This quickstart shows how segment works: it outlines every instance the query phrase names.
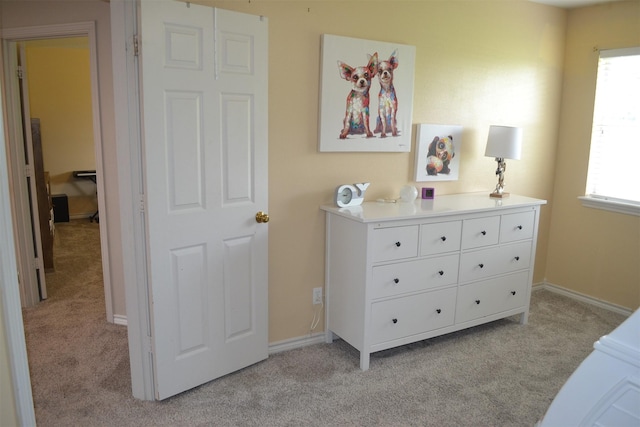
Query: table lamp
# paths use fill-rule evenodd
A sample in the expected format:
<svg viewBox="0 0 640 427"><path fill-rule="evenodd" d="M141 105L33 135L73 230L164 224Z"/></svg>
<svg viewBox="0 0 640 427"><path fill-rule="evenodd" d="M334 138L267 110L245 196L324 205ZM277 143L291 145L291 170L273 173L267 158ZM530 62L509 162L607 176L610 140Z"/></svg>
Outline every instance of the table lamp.
<svg viewBox="0 0 640 427"><path fill-rule="evenodd" d="M504 192L504 173L506 169L506 164L505 159L512 159L519 160L521 156L522 140L522 128L491 125L489 131L485 154L488 157L494 157L497 163L496 175L498 176L498 182L494 190L489 196L493 198L504 198L509 196L509 193Z"/></svg>

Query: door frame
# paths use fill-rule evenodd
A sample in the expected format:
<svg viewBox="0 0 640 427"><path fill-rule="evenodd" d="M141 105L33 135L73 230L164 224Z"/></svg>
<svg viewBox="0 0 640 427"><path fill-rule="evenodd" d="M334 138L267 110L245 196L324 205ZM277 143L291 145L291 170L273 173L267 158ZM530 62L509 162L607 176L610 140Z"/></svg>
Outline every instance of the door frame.
<svg viewBox="0 0 640 427"><path fill-rule="evenodd" d="M154 376L152 358L150 295L147 266L146 227L144 207L143 154L141 118L142 114L142 106L140 100L140 73L137 52L137 34L139 26L139 0L110 0L111 31L116 148L117 153L118 189L120 211L123 267L132 391L133 397L144 400L155 400Z"/></svg>
<svg viewBox="0 0 640 427"><path fill-rule="evenodd" d="M93 135L94 149L96 163L96 172L98 203L99 210L106 212L101 122L100 117L100 105L98 81L98 73L95 21L16 28L2 30L1 34L3 46L6 52L9 44L24 41L51 38L60 38L80 36L88 38L89 45ZM104 215L99 224L101 239L101 251L104 289L107 321L114 323L113 313L112 292L110 276L108 229L108 218ZM7 132L13 147L8 156L8 161L12 165L14 186L22 168L14 152L22 147L15 147L15 130L16 123L22 116L22 112L15 111L15 106L7 103L9 121ZM27 275L25 270L30 264L27 249L32 237L28 233L16 232L17 253L19 272L23 278ZM15 219L14 230L25 230L25 216L16 214ZM33 289L26 289L23 280L20 285L22 295L34 295ZM25 194L14 194L12 198L14 207ZM39 301L33 301L33 298L27 298L23 305L34 305ZM5 64L6 72L10 65L7 60Z"/></svg>
<svg viewBox="0 0 640 427"><path fill-rule="evenodd" d="M0 168L0 289L2 296L0 300L0 313L3 317L0 323L4 328L5 342L0 342L0 346L6 346L11 374L11 381L15 403L17 420L19 425L36 425L29 371L18 281L18 274L14 241L14 231L11 206L11 193L9 183L9 172L7 168ZM5 137L4 120L0 120L0 164L7 164ZM0 117L3 117L4 103L0 102ZM0 86L0 96L4 98L4 88Z"/></svg>

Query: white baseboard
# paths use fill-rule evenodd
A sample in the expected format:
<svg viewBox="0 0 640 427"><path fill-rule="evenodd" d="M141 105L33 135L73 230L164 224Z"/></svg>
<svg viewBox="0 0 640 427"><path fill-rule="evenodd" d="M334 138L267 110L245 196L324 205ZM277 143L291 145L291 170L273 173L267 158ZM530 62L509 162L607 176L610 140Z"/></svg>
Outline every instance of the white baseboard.
<svg viewBox="0 0 640 427"><path fill-rule="evenodd" d="M532 291L544 289L553 292L620 314L628 317L634 312L630 309L604 301L546 282L540 282L532 286ZM326 342L324 332L318 332L313 334L284 340L275 342L269 344L269 354L273 354ZM127 326L127 317L124 315L113 315L113 323L119 325Z"/></svg>
<svg viewBox="0 0 640 427"><path fill-rule="evenodd" d="M323 343L325 335L324 332L319 332L311 335L307 335L300 337L293 338L272 343L269 344L269 354L273 354L316 344ZM113 323L117 325L127 326L128 323L126 315L113 315Z"/></svg>
<svg viewBox="0 0 640 427"><path fill-rule="evenodd" d="M281 352L295 349L300 348L307 346L316 344L323 343L325 335L324 332L319 332L313 334L295 338L285 340L272 343L269 344L269 354L273 354Z"/></svg>
<svg viewBox="0 0 640 427"><path fill-rule="evenodd" d="M126 326L129 324L128 323L126 315L114 315L113 318L113 323L119 325Z"/></svg>
<svg viewBox="0 0 640 427"><path fill-rule="evenodd" d="M324 332L319 332L311 335L307 335L300 337L293 338L272 343L269 344L269 354L273 354L316 344L323 343L325 335ZM126 315L113 315L113 323L117 325L127 326L128 323Z"/></svg>
<svg viewBox="0 0 640 427"><path fill-rule="evenodd" d="M541 289L543 289L560 294L567 297L602 308L629 317L633 312L633 310L605 301L553 284L546 282L533 284L532 290L535 291Z"/></svg>

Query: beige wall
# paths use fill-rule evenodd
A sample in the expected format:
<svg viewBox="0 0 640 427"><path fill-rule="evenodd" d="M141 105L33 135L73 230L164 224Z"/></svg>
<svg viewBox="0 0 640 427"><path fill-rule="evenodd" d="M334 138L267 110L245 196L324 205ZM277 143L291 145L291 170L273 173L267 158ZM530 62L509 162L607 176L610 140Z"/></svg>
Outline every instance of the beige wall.
<svg viewBox="0 0 640 427"><path fill-rule="evenodd" d="M308 334L313 314L311 302L312 288L324 285L324 217L318 206L331 202L334 189L338 184L371 181L366 200L397 195L399 188L413 180L414 153L332 153L319 153L317 149L320 57L320 38L323 33L406 44L416 46L415 83L413 123L455 124L464 126L463 140L457 149L462 161L459 181L435 183L436 194L478 191L489 192L495 185L495 160L483 156L489 124L506 124L524 127L523 160L510 162L506 180L510 192L546 199L551 199L560 102L566 14L563 10L522 1L404 1L382 2L345 1L257 1L251 2L219 1L198 1L204 4L265 16L269 19L269 185L270 240L269 255L270 343ZM544 277L550 208L543 207L535 280L542 281Z"/></svg>
<svg viewBox="0 0 640 427"><path fill-rule="evenodd" d="M87 179L75 179L71 173L75 170L89 170L96 169L93 129L90 70L90 57L87 37L68 38L36 40L26 42L27 74L30 112L32 117L40 119L44 164L45 170L49 172L52 194L66 194L69 199L69 214L73 217L87 217L97 210L96 185Z"/></svg>
<svg viewBox="0 0 640 427"><path fill-rule="evenodd" d="M640 46L640 1L630 1L607 5L584 8L571 11L568 16L564 81L557 153L553 199L553 211L550 232L546 277L548 282L634 310L640 305L640 217L615 213L583 207L576 197L584 195L589 153L598 53L594 48L613 48ZM612 154L611 168L615 168L615 155Z"/></svg>
<svg viewBox="0 0 640 427"><path fill-rule="evenodd" d="M0 25L2 29L94 21L96 25L96 35L98 63L98 82L100 94L100 113L104 169L105 167L105 191L107 215L101 215L101 221L108 216L110 273L112 284L112 305L114 314L123 316L126 314L122 266L119 205L118 200L118 184L116 170L116 158L111 51L110 20L110 4L103 0L85 0L81 1L67 0L35 0L31 1L13 0L0 0L1 18Z"/></svg>

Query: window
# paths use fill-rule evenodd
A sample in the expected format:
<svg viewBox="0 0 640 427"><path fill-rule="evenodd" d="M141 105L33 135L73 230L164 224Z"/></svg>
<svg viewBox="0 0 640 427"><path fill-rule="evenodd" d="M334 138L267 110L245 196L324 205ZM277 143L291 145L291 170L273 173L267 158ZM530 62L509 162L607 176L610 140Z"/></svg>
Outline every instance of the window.
<svg viewBox="0 0 640 427"><path fill-rule="evenodd" d="M588 174L585 197L581 197L584 205L626 213L640 215L640 47L634 48L601 50L598 66Z"/></svg>

